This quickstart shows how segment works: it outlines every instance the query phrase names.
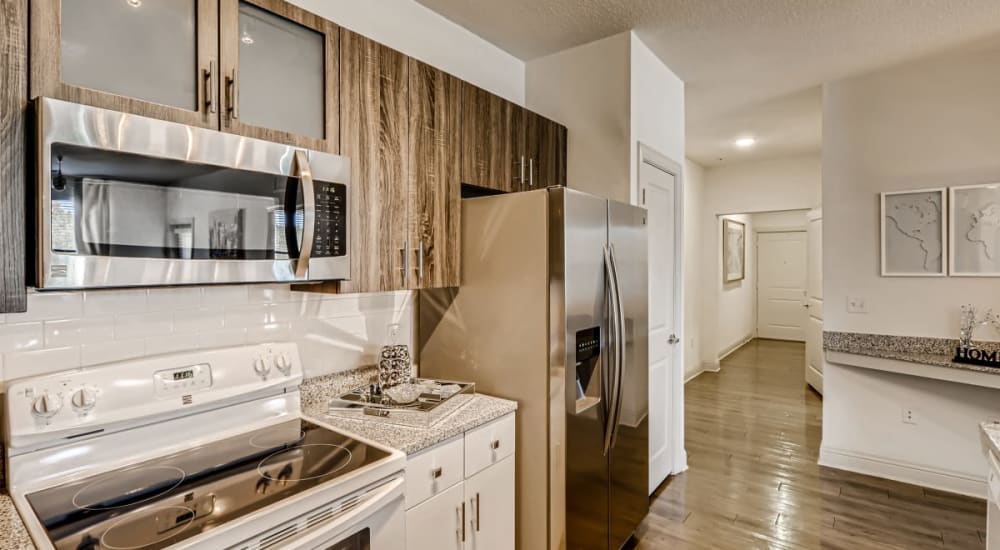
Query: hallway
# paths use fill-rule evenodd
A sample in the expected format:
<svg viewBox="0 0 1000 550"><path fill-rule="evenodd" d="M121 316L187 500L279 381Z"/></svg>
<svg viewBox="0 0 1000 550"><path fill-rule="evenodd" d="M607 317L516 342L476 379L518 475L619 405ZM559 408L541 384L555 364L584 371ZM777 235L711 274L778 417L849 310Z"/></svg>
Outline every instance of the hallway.
<svg viewBox="0 0 1000 550"><path fill-rule="evenodd" d="M724 359L720 373L704 373L685 386L686 432L689 471L670 479L653 496L650 513L639 529L639 549L832 549L855 550L984 549L986 502L886 480L817 466L822 430L822 400L803 381L804 345L797 343L755 339Z"/></svg>

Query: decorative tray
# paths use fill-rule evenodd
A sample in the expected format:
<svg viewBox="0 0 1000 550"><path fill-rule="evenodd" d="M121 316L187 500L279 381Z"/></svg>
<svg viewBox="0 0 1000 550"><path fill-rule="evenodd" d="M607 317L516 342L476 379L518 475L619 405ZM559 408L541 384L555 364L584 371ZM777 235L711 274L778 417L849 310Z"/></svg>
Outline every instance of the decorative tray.
<svg viewBox="0 0 1000 550"><path fill-rule="evenodd" d="M447 416L467 405L475 393L475 384L468 382L444 381L420 378L412 378L409 383L397 385L383 390L376 385L369 385L356 388L331 400L329 406L329 414L347 418L372 420L376 418L389 423L419 428L424 428L432 426Z"/></svg>

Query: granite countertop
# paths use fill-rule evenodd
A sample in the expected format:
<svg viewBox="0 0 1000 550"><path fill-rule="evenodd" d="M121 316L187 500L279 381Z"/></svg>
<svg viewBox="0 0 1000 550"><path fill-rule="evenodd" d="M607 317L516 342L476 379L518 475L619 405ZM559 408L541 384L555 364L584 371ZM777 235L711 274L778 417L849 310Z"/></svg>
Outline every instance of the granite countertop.
<svg viewBox="0 0 1000 550"><path fill-rule="evenodd" d="M385 419L370 417L362 419L347 418L328 414L328 404L331 399L349 390L374 380L375 369L362 369L308 380L302 385L302 408L305 415L318 419L332 426L399 450L409 455L413 454L472 429L514 412L517 408L516 402L480 394L455 396L453 400L466 400L465 404L430 427L420 428L395 424Z"/></svg>
<svg viewBox="0 0 1000 550"><path fill-rule="evenodd" d="M19 550L32 549L36 548L31 539L16 509L12 500L5 489L0 489L0 550Z"/></svg>
<svg viewBox="0 0 1000 550"><path fill-rule="evenodd" d="M1000 369L977 365L957 363L952 360L959 341L952 339L883 335L873 334L824 331L824 347L826 351L847 353L885 359L896 360L947 368L980 372L991 374L1000 374ZM981 349L991 350L1000 348L1000 342L977 342Z"/></svg>
<svg viewBox="0 0 1000 550"><path fill-rule="evenodd" d="M983 439L993 453L1000 459L1000 422L991 421L980 423L980 428Z"/></svg>

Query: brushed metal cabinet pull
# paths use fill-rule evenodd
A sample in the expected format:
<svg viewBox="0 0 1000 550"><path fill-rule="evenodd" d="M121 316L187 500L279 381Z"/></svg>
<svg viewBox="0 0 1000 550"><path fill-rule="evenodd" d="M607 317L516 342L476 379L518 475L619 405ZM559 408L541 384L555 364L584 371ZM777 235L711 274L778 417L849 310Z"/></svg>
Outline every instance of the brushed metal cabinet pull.
<svg viewBox="0 0 1000 550"><path fill-rule="evenodd" d="M521 190L523 190L526 182L525 171L525 158L522 154L520 164L520 178Z"/></svg>
<svg viewBox="0 0 1000 550"><path fill-rule="evenodd" d="M534 158L529 158L529 168L528 172L529 176L529 187L534 188Z"/></svg>
<svg viewBox="0 0 1000 550"><path fill-rule="evenodd" d="M424 275L424 261L425 255L424 246L421 238L418 245L418 281L422 283Z"/></svg>
<svg viewBox="0 0 1000 550"><path fill-rule="evenodd" d="M401 283L404 288L407 286L407 281L409 272L410 260L409 256L410 254L410 249L408 240L404 240L403 246L400 250L403 260L403 264L400 269L401 273Z"/></svg>
<svg viewBox="0 0 1000 550"><path fill-rule="evenodd" d="M461 518L462 526L461 539L463 543L466 541L466 510L465 503L463 500L461 507Z"/></svg>
<svg viewBox="0 0 1000 550"><path fill-rule="evenodd" d="M477 491L475 498L475 512L476 532L480 532L480 528L481 524L480 519L480 495Z"/></svg>
<svg viewBox="0 0 1000 550"><path fill-rule="evenodd" d="M239 108L238 73L238 69L234 68L230 76L226 76L227 111L231 119L235 120L239 118Z"/></svg>
<svg viewBox="0 0 1000 550"><path fill-rule="evenodd" d="M493 440L490 444L490 448L495 451L499 449L501 443L499 439L495 439L497 440Z"/></svg>
<svg viewBox="0 0 1000 550"><path fill-rule="evenodd" d="M217 79L216 60L210 61L208 69L205 70L202 86L202 90L204 105L208 112L213 114L217 112L217 106L216 93L218 92L216 77Z"/></svg>
<svg viewBox="0 0 1000 550"><path fill-rule="evenodd" d="M431 471L431 475L433 479L437 479L441 477L443 473L443 469L441 467L437 467Z"/></svg>

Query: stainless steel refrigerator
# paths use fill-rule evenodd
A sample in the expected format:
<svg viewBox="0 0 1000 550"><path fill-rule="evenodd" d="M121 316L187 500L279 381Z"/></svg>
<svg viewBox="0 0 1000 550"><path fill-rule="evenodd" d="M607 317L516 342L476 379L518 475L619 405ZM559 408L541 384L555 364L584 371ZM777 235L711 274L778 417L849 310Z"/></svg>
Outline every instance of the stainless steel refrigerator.
<svg viewBox="0 0 1000 550"><path fill-rule="evenodd" d="M517 540L519 549L616 550L626 543L648 511L648 407L647 232L646 210L559 187L545 190L462 200L462 287L421 292L419 304L419 369L422 376L475 381L479 391L517 401Z"/></svg>

